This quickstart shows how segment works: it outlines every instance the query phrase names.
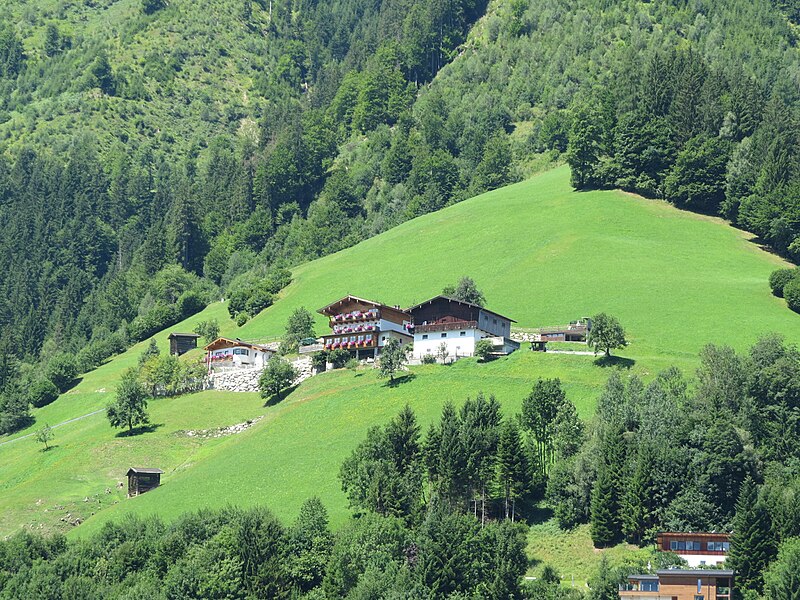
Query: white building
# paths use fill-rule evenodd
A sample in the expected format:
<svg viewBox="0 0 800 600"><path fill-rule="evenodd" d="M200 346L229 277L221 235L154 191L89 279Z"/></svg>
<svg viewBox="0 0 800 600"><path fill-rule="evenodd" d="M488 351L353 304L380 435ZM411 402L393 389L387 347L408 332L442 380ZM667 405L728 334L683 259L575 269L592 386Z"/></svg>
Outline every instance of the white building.
<svg viewBox="0 0 800 600"><path fill-rule="evenodd" d="M510 338L512 319L477 305L442 296L437 296L429 300L408 309L413 321L412 329L414 337L413 357L421 360L426 355L440 356L442 347L448 357L455 358L474 355L476 345L479 340L487 338L493 341L494 353L507 354L519 348L519 343Z"/></svg>
<svg viewBox="0 0 800 600"><path fill-rule="evenodd" d="M209 370L214 369L219 370L227 368L263 368L275 352L265 346L237 339L233 340L226 338L219 338L205 347L206 360Z"/></svg>

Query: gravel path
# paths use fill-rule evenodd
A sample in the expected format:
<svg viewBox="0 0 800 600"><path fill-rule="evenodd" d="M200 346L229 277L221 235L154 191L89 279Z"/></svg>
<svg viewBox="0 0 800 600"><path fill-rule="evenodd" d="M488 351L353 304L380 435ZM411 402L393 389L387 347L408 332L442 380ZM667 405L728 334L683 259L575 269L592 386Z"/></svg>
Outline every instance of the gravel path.
<svg viewBox="0 0 800 600"><path fill-rule="evenodd" d="M64 421L55 425L51 426L51 428L56 428L66 424L80 420L94 415L105 411L107 409L99 409L90 413ZM8 444L24 439L34 436L36 432L34 432L9 440L0 442L0 446Z"/></svg>

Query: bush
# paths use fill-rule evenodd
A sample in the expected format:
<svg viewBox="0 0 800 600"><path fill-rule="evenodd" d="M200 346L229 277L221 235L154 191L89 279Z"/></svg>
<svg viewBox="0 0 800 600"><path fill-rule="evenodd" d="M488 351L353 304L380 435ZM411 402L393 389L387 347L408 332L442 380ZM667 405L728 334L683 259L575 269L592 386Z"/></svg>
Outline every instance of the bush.
<svg viewBox="0 0 800 600"><path fill-rule="evenodd" d="M795 278L800 271L796 268L785 268L783 269L779 269L772 272L769 277L769 284L774 295L778 297L784 297L784 288L788 282Z"/></svg>
<svg viewBox="0 0 800 600"><path fill-rule="evenodd" d="M123 336L117 332L104 338L95 340L91 342L79 351L76 357L78 372L85 373L99 366L107 359L114 355L122 352L126 349L127 345Z"/></svg>
<svg viewBox="0 0 800 600"><path fill-rule="evenodd" d="M320 351L313 354L311 358L312 362L312 367L318 371L322 371L326 369L326 365L329 359L329 353L326 351Z"/></svg>
<svg viewBox="0 0 800 600"><path fill-rule="evenodd" d="M203 337L206 343L210 343L218 338L220 329L217 319L207 319L209 320L202 321L197 324L194 330L195 333Z"/></svg>
<svg viewBox="0 0 800 600"><path fill-rule="evenodd" d="M263 398L275 397L279 399L282 391L290 386L298 376L298 372L291 363L284 359L279 357L272 357L268 362L259 380L259 388Z"/></svg>
<svg viewBox="0 0 800 600"><path fill-rule="evenodd" d="M284 269L279 269L263 278L251 273L247 273L235 279L230 285L228 310L232 318L244 311L254 316L272 304L277 293L291 282L291 273Z"/></svg>
<svg viewBox="0 0 800 600"><path fill-rule="evenodd" d="M346 368L350 370L356 370L360 364L359 360L354 357L347 360L347 361L345 365Z"/></svg>
<svg viewBox="0 0 800 600"><path fill-rule="evenodd" d="M200 293L194 290L187 290L181 294L177 302L177 311L184 319L199 312L205 308L206 304Z"/></svg>
<svg viewBox="0 0 800 600"><path fill-rule="evenodd" d="M144 315L135 317L128 326L127 335L132 341L137 342L145 339L165 328L176 323L180 320L180 314L176 305L168 305L157 303Z"/></svg>
<svg viewBox="0 0 800 600"><path fill-rule="evenodd" d="M790 309L796 312L800 312L800 278L793 278L787 283L783 289L783 294Z"/></svg>
<svg viewBox="0 0 800 600"><path fill-rule="evenodd" d="M28 393L28 398L31 404L35 407L40 408L53 402L59 395L59 391L55 384L48 379L42 378L32 383L29 388Z"/></svg>
<svg viewBox="0 0 800 600"><path fill-rule="evenodd" d="M435 364L436 362L436 358L434 355L430 354L426 354L422 356L421 360L422 364Z"/></svg>
<svg viewBox="0 0 800 600"><path fill-rule="evenodd" d="M57 388L62 393L66 391L73 383L77 375L77 367L76 362L73 356L65 353L57 355L51 359L46 368L46 376Z"/></svg>
<svg viewBox="0 0 800 600"><path fill-rule="evenodd" d="M243 311L236 314L235 322L238 327L242 326L249 320L250 316L248 313Z"/></svg>
<svg viewBox="0 0 800 600"><path fill-rule="evenodd" d="M334 349L329 352L328 359L332 364L334 369L343 368L347 362L350 358L350 354L347 350L341 349Z"/></svg>
<svg viewBox="0 0 800 600"><path fill-rule="evenodd" d="M474 353L476 357L482 360L486 360L489 356L493 350L493 346L492 342L488 339L480 339L476 344Z"/></svg>

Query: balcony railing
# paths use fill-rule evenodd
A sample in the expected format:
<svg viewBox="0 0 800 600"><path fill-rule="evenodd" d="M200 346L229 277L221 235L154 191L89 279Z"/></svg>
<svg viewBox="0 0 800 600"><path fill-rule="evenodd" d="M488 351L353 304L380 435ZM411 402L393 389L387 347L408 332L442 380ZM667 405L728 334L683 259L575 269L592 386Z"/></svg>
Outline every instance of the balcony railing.
<svg viewBox="0 0 800 600"><path fill-rule="evenodd" d="M347 334L367 332L374 332L378 330L378 326L373 323L357 323L352 321L347 323L336 323L332 325L333 333L337 335L340 334L342 335Z"/></svg>
<svg viewBox="0 0 800 600"><path fill-rule="evenodd" d="M353 311L349 313L342 313L331 316L330 323L332 327L336 324L352 323L380 319L380 311L377 309L372 309L365 311Z"/></svg>
<svg viewBox="0 0 800 600"><path fill-rule="evenodd" d="M325 350L345 349L350 350L375 348L377 344L377 339L373 338L369 340L354 341L344 340L333 338L325 338L324 345Z"/></svg>
<svg viewBox="0 0 800 600"><path fill-rule="evenodd" d="M416 325L414 329L415 333L441 332L448 331L470 329L475 329L478 325L478 321L458 321L454 322L444 322L420 325Z"/></svg>

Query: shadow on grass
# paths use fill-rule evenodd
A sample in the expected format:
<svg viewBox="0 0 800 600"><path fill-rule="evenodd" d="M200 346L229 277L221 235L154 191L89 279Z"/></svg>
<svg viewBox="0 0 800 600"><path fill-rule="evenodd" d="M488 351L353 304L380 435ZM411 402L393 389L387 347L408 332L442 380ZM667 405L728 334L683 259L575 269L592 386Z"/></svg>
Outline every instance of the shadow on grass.
<svg viewBox="0 0 800 600"><path fill-rule="evenodd" d="M125 430L118 433L114 436L120 438L125 437L133 437L147 433L152 433L165 425L162 423L150 423L152 424L143 425L135 427L131 430Z"/></svg>
<svg viewBox="0 0 800 600"><path fill-rule="evenodd" d="M83 377L76 377L68 383L64 390L59 392L59 394L64 394L68 392L74 388L83 381Z"/></svg>
<svg viewBox="0 0 800 600"><path fill-rule="evenodd" d="M407 373L388 381L383 386L393 388L397 387L405 383L412 381L417 376L413 373Z"/></svg>
<svg viewBox="0 0 800 600"><path fill-rule="evenodd" d="M297 384L283 390L277 394L274 394L268 398L264 404L264 407L268 407L276 405L282 401L292 393L300 385Z"/></svg>
<svg viewBox="0 0 800 600"><path fill-rule="evenodd" d="M554 514L552 509L548 507L538 505L528 509L526 521L528 525L533 525L545 523L553 518Z"/></svg>
<svg viewBox="0 0 800 600"><path fill-rule="evenodd" d="M630 369L635 365L636 361L630 358L615 356L606 356L604 355L594 360L594 365L601 367L617 367L626 369Z"/></svg>
<svg viewBox="0 0 800 600"><path fill-rule="evenodd" d="M54 445L49 445L48 447L40 449L40 452L44 453L52 450L59 447L58 443Z"/></svg>

